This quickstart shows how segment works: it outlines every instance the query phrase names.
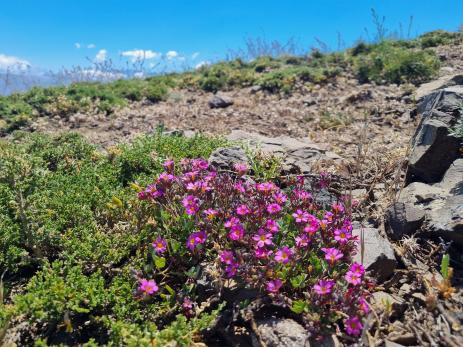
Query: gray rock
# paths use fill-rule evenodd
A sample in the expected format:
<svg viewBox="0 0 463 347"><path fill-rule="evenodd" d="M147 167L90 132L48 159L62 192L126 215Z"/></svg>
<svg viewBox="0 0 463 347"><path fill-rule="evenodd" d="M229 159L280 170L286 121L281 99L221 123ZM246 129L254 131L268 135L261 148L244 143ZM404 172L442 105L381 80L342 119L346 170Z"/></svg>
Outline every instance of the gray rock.
<svg viewBox="0 0 463 347"><path fill-rule="evenodd" d="M265 153L269 153L281 158L283 162L284 170L290 172L295 171L299 171L303 173L308 173L315 164L319 162L339 162L342 158L334 153L323 149L319 146L309 141L301 139L296 139L285 136L272 138L257 134L249 133L239 130L234 130L226 137L232 141L245 141L251 148L258 149Z"/></svg>
<svg viewBox="0 0 463 347"><path fill-rule="evenodd" d="M423 223L425 218L425 212L421 209L417 208L411 204L407 203L399 202L395 202L386 212L386 229L390 237L395 240L400 240L405 235L409 235L413 233L419 229Z"/></svg>
<svg viewBox="0 0 463 347"><path fill-rule="evenodd" d="M252 94L254 94L262 90L262 87L259 85L254 85L256 86L251 86L249 89L249 93Z"/></svg>
<svg viewBox="0 0 463 347"><path fill-rule="evenodd" d="M233 101L231 98L224 96L214 95L208 102L209 107L212 108L225 108L229 106L233 105Z"/></svg>
<svg viewBox="0 0 463 347"><path fill-rule="evenodd" d="M270 318L256 321L257 331L260 337L267 347L310 347L310 336L306 329L298 323L291 319L285 318ZM253 347L261 347L261 345L257 339L253 339Z"/></svg>
<svg viewBox="0 0 463 347"><path fill-rule="evenodd" d="M387 309L389 306L392 310L392 312L396 317L402 314L405 309L407 305L403 298L397 295L390 294L382 291L372 293L374 303L378 308Z"/></svg>
<svg viewBox="0 0 463 347"><path fill-rule="evenodd" d="M463 195L463 159L457 159L449 167L441 181L435 185L435 186L443 189L451 195Z"/></svg>
<svg viewBox="0 0 463 347"><path fill-rule="evenodd" d="M248 161L245 151L239 147L231 147L227 148L219 148L212 152L211 156L209 158L209 164L217 169L228 170L233 170L235 163L247 163Z"/></svg>
<svg viewBox="0 0 463 347"><path fill-rule="evenodd" d="M419 100L433 92L439 89L457 85L463 85L463 74L458 73L444 76L436 80L426 83L422 84L419 88L416 89L415 94L416 99Z"/></svg>
<svg viewBox="0 0 463 347"><path fill-rule="evenodd" d="M368 272L380 282L385 280L392 275L397 265L397 261L394 254L392 247L388 240L381 236L378 229L370 227L363 228L363 238L364 242L363 253L363 265ZM362 263L362 253L361 251L362 245L360 242L360 248L358 254L354 257L354 261ZM362 228L354 226L353 235L358 237L360 241Z"/></svg>
<svg viewBox="0 0 463 347"><path fill-rule="evenodd" d="M447 195L445 190L441 188L436 186L430 185L420 182L412 182L401 191L398 201L405 203L418 204L427 204L431 202L431 201L444 199Z"/></svg>
<svg viewBox="0 0 463 347"><path fill-rule="evenodd" d="M306 106L310 106L315 105L317 104L317 100L315 98L309 97L311 98L307 98L303 100L303 104Z"/></svg>
<svg viewBox="0 0 463 347"><path fill-rule="evenodd" d="M412 141L412 150L409 159L409 164L407 176L407 182L420 181L428 183L434 183L439 182L451 163L461 155L459 151L462 140L450 134L450 128L456 121L459 114L459 110L460 104L463 100L463 86L461 90L447 88L433 93L423 98L423 100L418 106L418 113L423 116Z"/></svg>
<svg viewBox="0 0 463 347"><path fill-rule="evenodd" d="M463 246L463 195L456 195L448 198L442 208L432 210L428 213L429 219L428 225L433 233L444 238L444 239L454 241L458 246Z"/></svg>

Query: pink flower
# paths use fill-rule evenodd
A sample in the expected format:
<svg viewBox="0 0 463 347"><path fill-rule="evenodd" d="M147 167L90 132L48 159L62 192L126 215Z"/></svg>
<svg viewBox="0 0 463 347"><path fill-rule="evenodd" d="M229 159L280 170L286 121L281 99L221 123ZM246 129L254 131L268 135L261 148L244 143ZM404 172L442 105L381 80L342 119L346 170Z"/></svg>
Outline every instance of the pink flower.
<svg viewBox="0 0 463 347"><path fill-rule="evenodd" d="M192 162L193 168L197 170L207 170L209 166L208 162L206 160L202 159L194 159Z"/></svg>
<svg viewBox="0 0 463 347"><path fill-rule="evenodd" d="M239 224L240 222L239 218L233 217L231 218L224 223L224 227L226 228L230 228L234 226Z"/></svg>
<svg viewBox="0 0 463 347"><path fill-rule="evenodd" d="M291 215L295 218L295 222L298 223L303 223L308 222L310 214L309 213L299 209L294 213Z"/></svg>
<svg viewBox="0 0 463 347"><path fill-rule="evenodd" d="M280 209L282 209L280 205L275 203L271 203L273 204L269 204L266 209L269 214L276 214L282 210Z"/></svg>
<svg viewBox="0 0 463 347"><path fill-rule="evenodd" d="M349 233L343 228L341 229L337 229L334 231L334 235L335 235L334 239L340 243L343 244L347 243L350 239L352 235Z"/></svg>
<svg viewBox="0 0 463 347"><path fill-rule="evenodd" d="M356 285L357 285L361 284L362 280L362 275L359 274L355 272L349 271L348 271L345 276L346 281L351 284Z"/></svg>
<svg viewBox="0 0 463 347"><path fill-rule="evenodd" d="M332 211L333 209L334 213L339 214L343 213L345 209L344 210L344 206L340 203L333 203L332 206Z"/></svg>
<svg viewBox="0 0 463 347"><path fill-rule="evenodd" d="M266 233L263 229L259 229L259 233L258 234L253 236L253 240L257 242L257 247L260 248L271 245L273 244L272 239L273 235L270 233Z"/></svg>
<svg viewBox="0 0 463 347"><path fill-rule="evenodd" d="M360 275L363 275L365 273L365 269L364 266L358 263L355 262L350 266L349 271L356 273Z"/></svg>
<svg viewBox="0 0 463 347"><path fill-rule="evenodd" d="M275 259L276 261L281 263L286 264L288 263L290 259L293 254L292 250L290 249L286 246L285 246L275 252Z"/></svg>
<svg viewBox="0 0 463 347"><path fill-rule="evenodd" d="M319 284L314 285L314 289L317 294L321 295L325 295L331 293L332 289L334 286L335 282L332 280L321 280L317 283Z"/></svg>
<svg viewBox="0 0 463 347"><path fill-rule="evenodd" d="M237 163L235 164L234 165L234 169L236 173L240 176L242 176L246 174L248 170L248 168L247 164L243 163Z"/></svg>
<svg viewBox="0 0 463 347"><path fill-rule="evenodd" d="M297 189L293 191L293 193L295 198L304 202L307 202L311 200L312 199L312 195L310 193L303 190L299 190Z"/></svg>
<svg viewBox="0 0 463 347"><path fill-rule="evenodd" d="M155 281L153 280L141 279L140 282L138 289L139 291L149 295L156 293L159 289L159 288Z"/></svg>
<svg viewBox="0 0 463 347"><path fill-rule="evenodd" d="M276 279L268 281L267 286L267 291L271 293L277 293L281 287L282 285L282 281L279 279Z"/></svg>
<svg viewBox="0 0 463 347"><path fill-rule="evenodd" d="M211 208L207 209L203 212L207 219L211 221L218 215L218 211Z"/></svg>
<svg viewBox="0 0 463 347"><path fill-rule="evenodd" d="M176 177L173 175L165 172L160 174L158 179L159 183L166 185L168 185L172 183Z"/></svg>
<svg viewBox="0 0 463 347"><path fill-rule="evenodd" d="M307 237L306 235L300 235L302 236L298 236L295 238L296 244L296 246L299 248L304 248L308 246L310 241Z"/></svg>
<svg viewBox="0 0 463 347"><path fill-rule="evenodd" d="M229 238L234 241L242 239L244 236L244 228L240 225L236 225L232 226L230 231L228 235Z"/></svg>
<svg viewBox="0 0 463 347"><path fill-rule="evenodd" d="M150 197L155 199L163 196L164 195L164 191L163 190L158 188L155 184L150 184L152 185L148 185L145 190L145 193L150 196Z"/></svg>
<svg viewBox="0 0 463 347"><path fill-rule="evenodd" d="M279 231L279 227L278 223L274 220L273 219L269 219L266 221L265 228L268 230L273 233L277 233Z"/></svg>
<svg viewBox="0 0 463 347"><path fill-rule="evenodd" d="M192 309L193 305L193 303L189 297L185 297L183 301L182 306L183 309L188 311L188 310Z"/></svg>
<svg viewBox="0 0 463 347"><path fill-rule="evenodd" d="M245 188L241 182L237 182L236 184L235 182L234 188L237 192L241 193L245 193L246 189Z"/></svg>
<svg viewBox="0 0 463 347"><path fill-rule="evenodd" d="M255 251L255 257L259 259L261 259L266 258L272 254L272 251L268 250L264 248L256 248Z"/></svg>
<svg viewBox="0 0 463 347"><path fill-rule="evenodd" d="M323 219L327 221L329 225L331 222L332 224L334 214L332 212L328 211L326 212L325 213Z"/></svg>
<svg viewBox="0 0 463 347"><path fill-rule="evenodd" d="M352 316L354 317L350 317L344 322L346 331L349 335L357 336L360 335L361 332L363 328L363 326L360 320L357 316Z"/></svg>
<svg viewBox="0 0 463 347"><path fill-rule="evenodd" d="M251 210L245 205L241 205L237 207L236 212L238 215L242 215L243 216L249 214L250 214Z"/></svg>
<svg viewBox="0 0 463 347"><path fill-rule="evenodd" d="M167 242L163 239L159 237L152 243L152 245L154 249L157 254L161 254L165 252L167 248Z"/></svg>
<svg viewBox="0 0 463 347"><path fill-rule="evenodd" d="M174 171L174 167L175 163L174 160L169 159L167 160L163 163L163 167L164 167L166 171L170 172L170 173Z"/></svg>
<svg viewBox="0 0 463 347"><path fill-rule="evenodd" d="M232 263L228 265L227 266L225 270L227 278L229 278L233 277L236 273L238 268L238 264L236 263Z"/></svg>
<svg viewBox="0 0 463 347"><path fill-rule="evenodd" d="M196 238L194 234L196 233L191 233L188 238L186 243L188 248L191 250L189 251L194 251L195 248L197 244Z"/></svg>
<svg viewBox="0 0 463 347"><path fill-rule="evenodd" d="M278 192L280 193L275 193L273 196L274 200L279 204L283 204L287 201L287 197L284 193Z"/></svg>
<svg viewBox="0 0 463 347"><path fill-rule="evenodd" d="M339 249L333 248L324 248L320 249L325 253L325 259L329 261L332 264L336 263L335 262L343 257L343 253L338 250Z"/></svg>
<svg viewBox="0 0 463 347"><path fill-rule="evenodd" d="M226 264L230 264L234 263L234 256L233 252L228 250L225 250L220 253L220 260L221 262Z"/></svg>
<svg viewBox="0 0 463 347"><path fill-rule="evenodd" d="M203 231L199 231L195 233L194 232L195 238L198 244L203 244L205 243L207 238L207 234Z"/></svg>
<svg viewBox="0 0 463 347"><path fill-rule="evenodd" d="M183 177L183 181L187 183L196 181L199 176L199 172L197 171L192 171L190 172L186 172Z"/></svg>
<svg viewBox="0 0 463 347"><path fill-rule="evenodd" d="M199 199L195 197L192 195L187 195L182 201L182 203L185 208L186 212L188 215L192 215L196 214L197 211L198 213L199 207Z"/></svg>
<svg viewBox="0 0 463 347"><path fill-rule="evenodd" d="M316 233L320 226L320 223L318 219L314 216L310 214L309 214L307 218L307 223L308 223L304 228L304 232L309 233L307 234L312 235Z"/></svg>
<svg viewBox="0 0 463 347"><path fill-rule="evenodd" d="M367 302L362 296L358 301L360 309L361 309L364 314L368 314L370 310Z"/></svg>
<svg viewBox="0 0 463 347"><path fill-rule="evenodd" d="M204 244L207 238L207 236L205 232L203 231L201 231L197 232L191 233L187 240L187 247L192 251L195 249L198 244Z"/></svg>
<svg viewBox="0 0 463 347"><path fill-rule="evenodd" d="M142 192L138 192L138 199L141 200L147 200L149 196L148 195L145 191L140 191Z"/></svg>
<svg viewBox="0 0 463 347"><path fill-rule="evenodd" d="M256 185L257 191L266 195L270 194L271 193L277 189L277 188L274 183L270 182L265 182Z"/></svg>

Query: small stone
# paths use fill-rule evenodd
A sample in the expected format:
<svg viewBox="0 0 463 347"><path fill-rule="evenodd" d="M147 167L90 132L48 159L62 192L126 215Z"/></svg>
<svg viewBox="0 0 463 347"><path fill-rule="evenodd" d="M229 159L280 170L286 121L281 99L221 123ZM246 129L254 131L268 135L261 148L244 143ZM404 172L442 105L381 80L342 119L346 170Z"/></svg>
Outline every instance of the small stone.
<svg viewBox="0 0 463 347"><path fill-rule="evenodd" d="M399 296L390 294L385 292L380 291L372 294L375 305L380 308L385 309L391 308L394 315L399 315L405 311L407 305L405 301Z"/></svg>
<svg viewBox="0 0 463 347"><path fill-rule="evenodd" d="M303 100L303 103L304 105L310 107L308 106L316 105L317 103L316 99L314 98L307 98Z"/></svg>
<svg viewBox="0 0 463 347"><path fill-rule="evenodd" d="M225 96L221 96L215 95L213 98L208 101L208 104L210 108L225 108L229 106L233 105L233 100L230 98Z"/></svg>
<svg viewBox="0 0 463 347"><path fill-rule="evenodd" d="M256 85L254 86L253 86L249 88L249 92L250 94L254 94L262 90L262 87L260 85Z"/></svg>
<svg viewBox="0 0 463 347"><path fill-rule="evenodd" d="M306 329L298 323L291 319L285 318L270 318L256 321L257 331L267 347L292 347L296 346L305 347L310 347L310 335ZM261 346L257 339L253 339L253 347L259 347Z"/></svg>

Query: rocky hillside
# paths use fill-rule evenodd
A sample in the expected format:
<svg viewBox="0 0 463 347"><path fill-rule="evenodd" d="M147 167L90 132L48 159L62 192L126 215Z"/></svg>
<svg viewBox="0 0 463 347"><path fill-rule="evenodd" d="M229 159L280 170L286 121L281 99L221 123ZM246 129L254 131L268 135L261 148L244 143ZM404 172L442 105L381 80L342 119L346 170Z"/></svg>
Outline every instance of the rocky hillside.
<svg viewBox="0 0 463 347"><path fill-rule="evenodd" d="M36 88L26 93L0 98L0 273L0 340L7 346L50 345L207 346L463 346L462 324L463 320L463 34L435 31L413 40L360 44L343 52L324 54L317 51L306 57L262 57L251 62L236 60L205 67L193 72L103 84L77 84L66 87Z"/></svg>

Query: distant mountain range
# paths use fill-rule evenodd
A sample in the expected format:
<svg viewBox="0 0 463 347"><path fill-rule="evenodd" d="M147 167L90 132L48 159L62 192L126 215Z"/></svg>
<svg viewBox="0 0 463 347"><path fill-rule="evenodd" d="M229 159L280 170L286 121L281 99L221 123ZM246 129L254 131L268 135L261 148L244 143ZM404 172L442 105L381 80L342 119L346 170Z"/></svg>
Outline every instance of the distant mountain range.
<svg viewBox="0 0 463 347"><path fill-rule="evenodd" d="M27 90L35 86L44 86L42 87L50 86L56 84L56 80L51 77L43 74L19 73L11 73L0 72L0 95L7 95L11 94L15 92L22 92Z"/></svg>

